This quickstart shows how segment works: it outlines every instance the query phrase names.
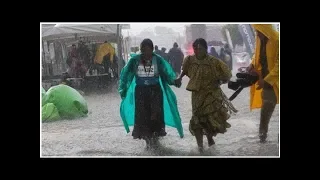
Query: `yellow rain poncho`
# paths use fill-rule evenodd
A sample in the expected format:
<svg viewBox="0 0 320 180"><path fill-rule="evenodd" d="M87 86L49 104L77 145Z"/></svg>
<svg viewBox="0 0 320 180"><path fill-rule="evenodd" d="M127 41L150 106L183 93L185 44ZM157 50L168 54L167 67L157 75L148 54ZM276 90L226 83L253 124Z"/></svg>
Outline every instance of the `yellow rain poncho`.
<svg viewBox="0 0 320 180"><path fill-rule="evenodd" d="M251 26L256 30L264 34L268 39L267 46L266 44L267 54L267 59L269 74L263 79L267 82L271 85L272 85L274 90L277 97L277 103L279 103L279 33L275 30L273 28L271 24L255 24ZM261 95L262 89L258 90L255 89L259 86L256 84L251 86L250 93L250 110L257 108L261 108L262 106L262 99ZM262 69L259 58L260 56L260 48L261 44L260 40L258 36L256 36L256 42L255 53L253 56L252 63L254 67L254 68L260 75Z"/></svg>
<svg viewBox="0 0 320 180"><path fill-rule="evenodd" d="M94 59L94 63L97 64L102 64L103 60L103 57L109 53L110 53L110 59L111 63L113 63L113 59L115 52L115 48L109 43L104 43L100 45L97 50L96 55Z"/></svg>

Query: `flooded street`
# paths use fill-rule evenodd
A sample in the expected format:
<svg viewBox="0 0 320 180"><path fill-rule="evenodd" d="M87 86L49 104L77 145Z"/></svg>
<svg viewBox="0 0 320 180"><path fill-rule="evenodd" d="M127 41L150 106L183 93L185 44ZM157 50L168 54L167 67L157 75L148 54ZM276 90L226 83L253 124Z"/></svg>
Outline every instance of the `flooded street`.
<svg viewBox="0 0 320 180"><path fill-rule="evenodd" d="M122 76L122 80L132 75L138 78L136 82L142 86L140 91L136 91L139 96L139 113L142 117L137 118L137 124L141 127L136 137L143 136L149 124L147 117L151 108L155 113L151 113L152 127L153 131L162 128L162 119L158 102L161 94L157 87L158 81L157 77L166 74L181 73L181 65L183 64L183 71L193 78L190 87L199 91L194 103L197 108L195 121L199 120L202 126L202 116L209 114L213 117L225 117L223 109L217 108L218 113L213 114L210 110L212 103L216 103L221 98L220 94L205 93L205 90L215 92L208 78L212 83L226 80L230 69L232 73L231 81L236 79L236 72L248 72L239 84L243 87L258 83L259 87L267 89L269 84L279 91L275 92L276 96L270 91L265 91L264 98L272 108L280 93L279 85L280 72L280 22L270 23L213 23L209 22L164 23L151 22L147 23L104 23L100 24L87 22L79 23L40 22L40 70L42 106L41 118L46 122L40 124L40 157L158 157L162 156L215 157L280 157L280 128L279 105L276 106L270 120L268 136L265 143L260 143L259 133L260 115L261 108L250 111L250 88L245 88L232 102L238 113L232 115L228 121L231 125L224 134L219 134L213 138L215 142L214 146L208 147L207 139L204 135L204 152L200 154L195 137L189 133L189 122L192 116L191 92L186 90L189 79L184 75L181 88L171 87L177 98L178 107L184 132L184 138L180 138L176 129L166 126L167 135L160 139L160 145L152 150L146 150L146 141L132 138L132 128L127 134L120 116L120 107L121 99L116 86L108 87ZM224 84L220 86L228 98L236 91L228 89L228 85ZM224 129L223 125L214 121L210 121L213 130ZM255 94L252 103L252 107L261 101L260 97ZM130 99L125 111L127 113L133 112ZM66 89L54 91L48 88L60 85ZM214 62L212 55L227 65L228 69L219 63ZM166 114L167 122L178 115L170 116ZM174 81L175 85L180 85L180 77ZM66 117L73 120L59 120ZM75 117L82 117L86 115L88 117L71 119ZM173 99L169 92L166 96ZM270 115L266 110L265 118ZM126 86L123 92L129 91ZM165 60L161 60L156 54L160 56ZM78 90L79 94L70 86ZM165 79L172 81L171 77Z"/></svg>
<svg viewBox="0 0 320 180"><path fill-rule="evenodd" d="M88 117L80 119L69 120L65 120L42 124L42 155L45 156L198 156L197 148L195 138L191 136L188 127L191 116L191 93L185 90L188 80L185 76L181 89L172 87L177 97L180 114L182 119L185 136L183 139L179 138L177 131L171 127L167 127L167 134L164 138L160 139L161 146L156 150L150 152L145 150L145 142L141 140L134 140L131 135L126 133L119 112L120 98L116 91L106 94L91 94L84 97L87 101L89 109ZM279 106L277 105L270 122L269 131L267 142L263 144L259 143L258 132L260 110L249 111L249 88L245 88L232 103L240 111L229 119L231 126L225 134L219 134L214 138L216 143L213 147L208 148L204 137L206 152L202 155L213 156L279 156L279 144L278 140L279 128ZM234 91L228 89L226 84L221 87L229 98Z"/></svg>

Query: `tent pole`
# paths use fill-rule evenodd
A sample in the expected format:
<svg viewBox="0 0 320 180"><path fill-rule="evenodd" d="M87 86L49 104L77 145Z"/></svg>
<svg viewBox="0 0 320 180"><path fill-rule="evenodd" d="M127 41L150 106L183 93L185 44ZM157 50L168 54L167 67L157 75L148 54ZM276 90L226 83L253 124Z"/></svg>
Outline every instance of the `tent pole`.
<svg viewBox="0 0 320 180"><path fill-rule="evenodd" d="M121 46L122 48L121 41L121 25L119 24L117 24L117 39L118 55L118 75L120 75L121 70L124 65L122 59L123 59L122 56L122 50Z"/></svg>

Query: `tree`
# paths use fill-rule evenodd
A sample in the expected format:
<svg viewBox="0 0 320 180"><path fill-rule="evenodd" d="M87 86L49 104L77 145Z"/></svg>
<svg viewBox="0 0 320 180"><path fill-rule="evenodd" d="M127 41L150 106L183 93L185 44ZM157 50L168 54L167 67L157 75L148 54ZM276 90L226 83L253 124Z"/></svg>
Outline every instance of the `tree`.
<svg viewBox="0 0 320 180"><path fill-rule="evenodd" d="M230 34L231 40L234 46L237 45L243 45L243 39L241 35L241 34L238 29L238 25L236 24L227 24L229 25L224 25L221 30L223 35L226 40L227 40L226 31L225 31L227 28Z"/></svg>

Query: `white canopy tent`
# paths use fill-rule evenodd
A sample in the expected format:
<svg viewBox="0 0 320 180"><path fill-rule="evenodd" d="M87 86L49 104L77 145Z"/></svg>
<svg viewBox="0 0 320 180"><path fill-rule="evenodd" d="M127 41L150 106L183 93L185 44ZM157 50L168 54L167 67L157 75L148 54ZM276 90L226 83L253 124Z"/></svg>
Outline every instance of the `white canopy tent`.
<svg viewBox="0 0 320 180"><path fill-rule="evenodd" d="M42 40L50 43L54 41L67 46L67 48L70 44L75 43L82 38L88 41L98 42L102 42L107 41L111 43L115 43L114 48L115 46L118 56L122 56L121 35L121 25L115 24L57 24L54 26L48 26L42 25ZM122 60L119 63L119 69L123 68Z"/></svg>
<svg viewBox="0 0 320 180"><path fill-rule="evenodd" d="M117 32L117 24L58 24L52 27L42 27L42 39L46 41L62 39L75 38L76 36L78 37L103 36L116 36Z"/></svg>

